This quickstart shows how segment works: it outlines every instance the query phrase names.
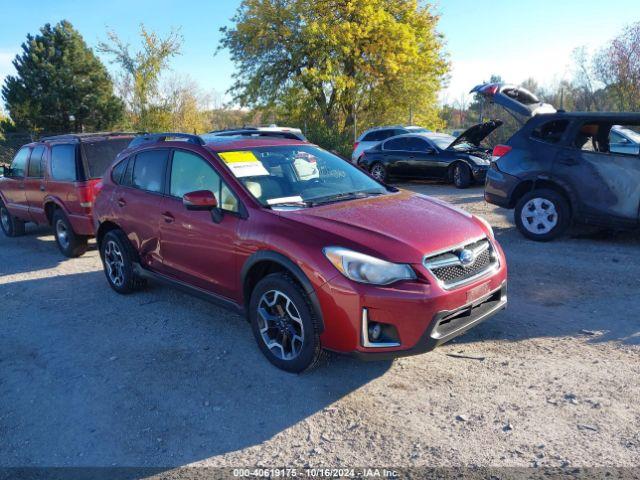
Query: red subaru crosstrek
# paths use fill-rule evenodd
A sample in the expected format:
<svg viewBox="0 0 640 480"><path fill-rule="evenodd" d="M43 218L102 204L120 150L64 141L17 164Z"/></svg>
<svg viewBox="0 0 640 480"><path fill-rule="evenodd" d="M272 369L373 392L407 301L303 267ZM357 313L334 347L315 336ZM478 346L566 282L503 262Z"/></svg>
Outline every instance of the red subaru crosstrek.
<svg viewBox="0 0 640 480"><path fill-rule="evenodd" d="M262 352L275 365L290 372L300 372L317 363L324 349L379 359L428 351L471 328L506 306L506 260L488 222L440 201L381 184L351 164L314 145L297 140L194 136L185 134L156 134L137 138L106 173L94 209L99 248L109 285L119 293L129 293L142 285L147 278L158 279L189 290L245 313Z"/></svg>
<svg viewBox="0 0 640 480"><path fill-rule="evenodd" d="M77 257L86 251L88 238L94 235L92 213L93 200L96 194L96 184L120 151L126 148L134 136L130 134L114 133L90 133L84 134L72 134L47 137L24 146L18 151L9 168L4 168L0 177L0 225L6 236L13 237L24 234L26 222L53 226L56 242L62 253L69 257Z"/></svg>

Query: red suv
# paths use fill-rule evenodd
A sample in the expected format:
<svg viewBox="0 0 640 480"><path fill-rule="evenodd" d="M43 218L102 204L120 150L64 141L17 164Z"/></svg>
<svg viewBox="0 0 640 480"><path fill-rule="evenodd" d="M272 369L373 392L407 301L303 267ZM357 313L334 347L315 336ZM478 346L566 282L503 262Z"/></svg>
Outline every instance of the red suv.
<svg viewBox="0 0 640 480"><path fill-rule="evenodd" d="M92 207L96 193L96 184L119 152L127 147L133 136L119 133L81 134L47 137L23 147L18 151L9 168L4 168L0 180L0 217L2 230L8 237L24 235L26 221L54 226L55 239L62 253L69 257L77 257L86 251L88 237L94 235L92 216Z"/></svg>
<svg viewBox="0 0 640 480"><path fill-rule="evenodd" d="M435 199L383 185L353 165L311 144L297 140L157 134L138 138L131 149L122 152L105 176L94 210L99 248L108 282L118 293L130 293L150 277L181 287L245 313L262 352L273 364L287 371L300 372L316 363L324 349L370 357L391 357L425 352L469 329L505 306L507 269L503 253L486 221Z"/></svg>

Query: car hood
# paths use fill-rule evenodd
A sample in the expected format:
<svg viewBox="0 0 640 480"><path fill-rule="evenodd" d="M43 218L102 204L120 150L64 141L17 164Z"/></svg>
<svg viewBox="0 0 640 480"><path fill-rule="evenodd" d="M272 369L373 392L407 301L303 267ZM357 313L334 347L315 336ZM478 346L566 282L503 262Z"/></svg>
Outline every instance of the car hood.
<svg viewBox="0 0 640 480"><path fill-rule="evenodd" d="M444 202L416 193L402 190L392 194L348 201L304 209L278 211L283 218L302 223L316 229L328 246L332 245L350 248L391 261L406 263L419 263L426 254L448 248L487 235L481 224L466 212Z"/></svg>
<svg viewBox="0 0 640 480"><path fill-rule="evenodd" d="M475 125L466 130L455 139L447 148L449 150L454 149L455 146L464 143L468 143L477 147L479 147L481 142L489 135L504 123L500 120L493 120Z"/></svg>

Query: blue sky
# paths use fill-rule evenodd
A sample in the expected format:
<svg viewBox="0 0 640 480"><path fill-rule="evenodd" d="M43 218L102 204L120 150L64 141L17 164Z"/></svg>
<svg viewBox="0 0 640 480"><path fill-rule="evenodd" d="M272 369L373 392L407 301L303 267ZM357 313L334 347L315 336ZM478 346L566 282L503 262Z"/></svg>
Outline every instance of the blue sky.
<svg viewBox="0 0 640 480"><path fill-rule="evenodd" d="M450 102L457 99L473 86L494 73L500 74L505 80L518 83L531 75L543 84L550 84L570 75L570 54L575 47L583 45L594 49L613 37L627 24L640 20L640 2L636 0L617 0L608 4L598 0L490 0L482 2L470 0L439 0L435 5L441 16L439 29L445 36L452 66L450 87L442 93L442 99ZM187 74L206 91L225 92L231 84L234 67L225 51L214 56L220 35L219 28L229 24L240 0L208 1L186 0L113 0L109 1L35 0L24 2L13 0L1 0L3 14L0 23L0 79L12 72L11 62L28 32L34 33L46 22L54 23L64 18L70 20L92 47L104 39L107 28L113 29L124 39L136 46L139 23L143 22L148 28L163 33L169 32L172 26L180 27L184 38L183 54L172 62L172 70L178 74Z"/></svg>

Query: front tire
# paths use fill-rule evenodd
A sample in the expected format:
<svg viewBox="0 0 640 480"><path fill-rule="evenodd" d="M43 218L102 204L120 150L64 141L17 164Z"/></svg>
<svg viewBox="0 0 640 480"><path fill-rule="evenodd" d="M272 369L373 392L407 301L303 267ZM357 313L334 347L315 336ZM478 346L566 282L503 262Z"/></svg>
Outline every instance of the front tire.
<svg viewBox="0 0 640 480"><path fill-rule="evenodd" d="M471 170L468 165L462 163L458 163L453 166L452 176L453 182L456 187L460 189L468 188L472 183L472 174Z"/></svg>
<svg viewBox="0 0 640 480"><path fill-rule="evenodd" d="M19 236L24 235L25 231L25 222L10 214L9 210L6 207L3 202L0 201L0 225L4 234L8 237L15 237Z"/></svg>
<svg viewBox="0 0 640 480"><path fill-rule="evenodd" d="M300 285L287 275L282 273L275 273L267 276L258 282L251 295L248 314L254 336L262 352L272 364L281 369L293 373L300 373L317 365L322 357L322 352L319 336L319 327L316 314L307 294Z"/></svg>
<svg viewBox="0 0 640 480"><path fill-rule="evenodd" d="M69 221L63 211L57 209L54 213L52 220L54 231L55 240L62 254L70 258L79 257L87 251L87 246L88 240L86 236L79 235L75 233Z"/></svg>
<svg viewBox="0 0 640 480"><path fill-rule="evenodd" d="M555 191L547 189L539 189L527 193L517 202L514 213L516 226L525 237L537 241L549 241L561 236L569 227L571 220L570 207L567 201L562 195Z"/></svg>
<svg viewBox="0 0 640 480"><path fill-rule="evenodd" d="M134 272L133 263L135 257L131 246L125 234L120 230L110 230L104 237L100 243L100 255L107 280L112 289L121 294L129 294L141 288L144 284L144 280L137 277Z"/></svg>

